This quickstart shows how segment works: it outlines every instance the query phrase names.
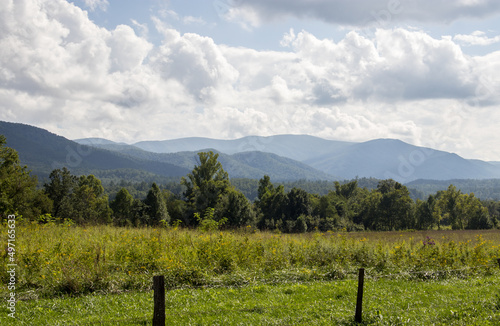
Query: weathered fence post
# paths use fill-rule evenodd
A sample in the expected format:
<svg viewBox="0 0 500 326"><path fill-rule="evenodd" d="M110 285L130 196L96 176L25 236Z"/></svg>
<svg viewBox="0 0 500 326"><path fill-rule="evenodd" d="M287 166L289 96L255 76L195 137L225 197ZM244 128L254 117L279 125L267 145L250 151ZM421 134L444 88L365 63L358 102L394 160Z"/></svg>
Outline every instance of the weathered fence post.
<svg viewBox="0 0 500 326"><path fill-rule="evenodd" d="M363 296L364 276L364 268L361 268L360 270L359 268L358 285L357 299L355 317L355 322L360 323L362 322L362 302Z"/></svg>
<svg viewBox="0 0 500 326"><path fill-rule="evenodd" d="M153 279L154 303L153 326L165 326L165 295L164 276L162 275L152 277Z"/></svg>

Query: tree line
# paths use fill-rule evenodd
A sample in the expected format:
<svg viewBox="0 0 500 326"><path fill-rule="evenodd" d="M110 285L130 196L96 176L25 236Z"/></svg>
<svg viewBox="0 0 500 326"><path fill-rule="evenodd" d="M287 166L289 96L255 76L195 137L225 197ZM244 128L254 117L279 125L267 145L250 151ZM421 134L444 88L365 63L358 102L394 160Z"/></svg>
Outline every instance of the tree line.
<svg viewBox="0 0 500 326"><path fill-rule="evenodd" d="M428 196L426 200L413 200L407 187L391 179L380 180L374 188L360 187L357 180L345 183L334 182L334 188L325 194L312 194L298 187L294 187L287 191L283 185L274 185L268 175L258 180L255 200L251 201L233 185L218 159L218 155L211 152L198 152L198 163L188 175L182 178L177 187L184 190L178 195L153 183L147 187L143 185L141 193L147 194L143 199L139 198L124 187L118 190L115 197L110 201L99 179L92 175L75 176L66 168L52 170L48 181L40 189L36 188L37 178L30 175L28 168L20 164L17 152L5 146L5 137L0 136L0 209L2 220L10 213L41 222L64 221L76 224L114 224L120 226L139 226L180 225L187 227L239 228L250 226L260 229L292 233L296 232L338 230L395 230L416 229L421 230L446 227L457 229L480 229L497 228L500 215L500 202L492 201L483 202L472 194L465 194L452 185L447 189Z"/></svg>

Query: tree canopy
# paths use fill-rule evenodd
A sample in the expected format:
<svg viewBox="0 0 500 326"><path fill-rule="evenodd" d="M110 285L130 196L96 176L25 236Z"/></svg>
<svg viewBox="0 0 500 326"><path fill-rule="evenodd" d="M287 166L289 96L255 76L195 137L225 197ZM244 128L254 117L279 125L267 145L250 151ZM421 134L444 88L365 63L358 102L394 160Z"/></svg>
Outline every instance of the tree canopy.
<svg viewBox="0 0 500 326"><path fill-rule="evenodd" d="M6 146L6 138L0 134L0 217L5 218L9 214L14 214L42 222L58 220L70 220L78 224L112 223L119 226L162 225L182 225L187 227L210 226L236 228L251 226L281 232L296 232L338 230L382 230L429 229L446 227L456 229L483 229L498 227L500 216L500 203L493 200L483 202L472 193L464 193L453 185L421 199L413 200L410 190L404 185L391 179L383 180L367 179L339 182L316 182L303 189L300 185L308 185L304 181L284 184L273 184L266 174L259 181L238 179L236 183L255 198L253 203L238 189L234 187L217 154L211 151L198 153L198 162L188 174L179 181L169 181L165 184L147 183L134 184L123 180L111 186L112 193L106 192L99 178L92 175L74 175L65 167L53 170L42 189L36 190L37 179L31 175L27 167L21 165L17 151ZM108 200L111 193L113 200Z"/></svg>

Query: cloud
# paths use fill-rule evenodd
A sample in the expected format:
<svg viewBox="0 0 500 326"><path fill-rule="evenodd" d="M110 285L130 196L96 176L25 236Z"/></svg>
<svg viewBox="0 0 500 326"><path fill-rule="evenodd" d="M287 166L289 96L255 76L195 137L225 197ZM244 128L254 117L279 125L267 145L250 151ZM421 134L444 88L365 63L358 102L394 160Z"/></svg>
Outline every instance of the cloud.
<svg viewBox="0 0 500 326"><path fill-rule="evenodd" d="M485 32L480 31L476 31L472 33L467 35L462 34L458 34L452 37L454 41L465 46L475 46L477 45L482 46L486 46L494 44L500 42L500 35L491 38L487 37Z"/></svg>
<svg viewBox="0 0 500 326"><path fill-rule="evenodd" d="M163 34L164 39L161 46L158 47L150 59L149 65L165 80L173 79L184 85L196 100L205 101L209 101L219 87L226 85L230 87L231 83L235 82L238 76L238 72L229 64L219 48L211 38L201 36L197 34L189 33L182 35L175 30L165 27L160 20L155 19L158 28Z"/></svg>
<svg viewBox="0 0 500 326"><path fill-rule="evenodd" d="M144 60L152 48L154 46L143 38L137 36L132 28L126 25L118 25L111 33L107 40L107 44L111 51L109 55L111 67L110 68L110 72L132 70L142 65Z"/></svg>
<svg viewBox="0 0 500 326"><path fill-rule="evenodd" d="M201 17L196 17L188 15L189 16L182 16L173 10L171 9L163 8L163 9L159 11L159 14L157 18L156 16L156 20L162 19L166 21L172 20L175 21L180 21L185 25L197 24L198 25L205 25L206 21Z"/></svg>
<svg viewBox="0 0 500 326"><path fill-rule="evenodd" d="M106 0L83 0L83 3L84 1L86 7L88 7L91 11L95 11L97 9L104 11L106 11L108 6L109 6L109 2Z"/></svg>
<svg viewBox="0 0 500 326"><path fill-rule="evenodd" d="M171 19L176 20L176 21L180 20L180 15L176 12L174 10L168 9L164 8L166 9L162 9L159 13L162 18Z"/></svg>
<svg viewBox="0 0 500 326"><path fill-rule="evenodd" d="M317 0L313 1L293 0L239 0L232 3L227 3L225 13L234 21L245 21L253 25L280 19L291 16L306 19L319 19L329 23L350 26L384 26L403 21L436 22L436 23L451 22L465 17L478 19L500 13L500 2L493 0L470 1L424 0L419 1L387 0Z"/></svg>
<svg viewBox="0 0 500 326"><path fill-rule="evenodd" d="M133 19L131 19L131 21L132 25L136 27L140 32L141 37L146 38L148 37L149 32L149 28L147 24L142 24L137 21Z"/></svg>
<svg viewBox="0 0 500 326"><path fill-rule="evenodd" d="M453 38L436 39L419 30L378 28L371 37L352 30L340 41L318 38L309 32L292 30L282 38L282 51L264 51L218 44L211 38L192 33L181 34L156 17L153 21L162 38L161 45L153 45L129 26L120 25L110 30L95 25L83 10L63 0L40 1L28 0L0 7L0 119L34 124L70 138L103 137L119 141L131 141L198 136L231 138L254 134L265 135L289 133L314 135L327 138L356 141L385 137L398 138L412 143L426 145L484 158L492 156L491 139L486 142L485 135L496 135L497 108L500 103L500 79L496 73L500 68L500 51L483 56L466 56Z"/></svg>
<svg viewBox="0 0 500 326"><path fill-rule="evenodd" d="M188 25L192 24L205 25L206 23L204 19L200 17L186 16L182 20L184 24Z"/></svg>

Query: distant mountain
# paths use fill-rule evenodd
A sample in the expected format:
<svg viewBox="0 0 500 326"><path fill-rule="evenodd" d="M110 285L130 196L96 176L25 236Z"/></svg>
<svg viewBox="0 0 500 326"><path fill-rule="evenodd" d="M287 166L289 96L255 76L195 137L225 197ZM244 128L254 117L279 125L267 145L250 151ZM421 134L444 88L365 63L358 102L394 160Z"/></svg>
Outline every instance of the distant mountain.
<svg viewBox="0 0 500 326"><path fill-rule="evenodd" d="M162 176L178 176L187 174L190 170L167 163L141 159L121 154L116 152L80 144L49 132L43 129L23 124L11 123L0 121L0 133L7 138L7 146L16 150L19 154L20 160L35 174L45 179L53 169L65 166L75 174L85 174L101 170L111 170L122 169L139 171L144 171Z"/></svg>
<svg viewBox="0 0 500 326"><path fill-rule="evenodd" d="M483 161L475 160L467 160L455 154L411 145L401 141L392 139L379 139L352 145L340 151L335 151L303 162L330 174L341 176L347 179L358 177L372 177L380 179L392 178L400 182L408 182L418 179L446 180L453 179L483 179L500 177L500 167Z"/></svg>
<svg viewBox="0 0 500 326"><path fill-rule="evenodd" d="M411 145L402 141L393 139L378 139L360 143L333 141L305 135L280 135L268 137L251 136L233 140L221 140L206 138L185 138L173 140L146 142L140 142L127 149L135 151L140 148L161 153L170 153L178 151L195 151L207 148L212 148L223 153L228 154L251 152L255 150L274 154L299 161L325 173L341 179L351 179L357 177L384 179L391 178L404 183L419 179L447 180L452 179L479 179L500 178L500 163L477 160L468 160L452 153Z"/></svg>
<svg viewBox="0 0 500 326"><path fill-rule="evenodd" d="M118 143L102 138L82 138L84 139L79 139L73 140L73 141L83 145L93 146L96 145L111 145L116 144L127 145L124 143Z"/></svg>
<svg viewBox="0 0 500 326"><path fill-rule="evenodd" d="M6 136L8 146L18 151L22 163L28 166L34 173L42 178L47 178L51 171L56 168L67 167L75 174L87 174L104 175L109 179L120 179L122 175L130 178L146 176L150 180L152 174L165 177L177 177L187 175L197 163L197 152L161 153L148 152L134 146L121 143L117 143L103 139L79 139L78 143L36 127L20 124L4 122L0 122L0 133ZM256 152L247 152L231 155L221 153L219 159L231 178L262 178L266 173L274 180L296 180L300 179L319 180L333 180L332 176L299 162L270 153Z"/></svg>
<svg viewBox="0 0 500 326"><path fill-rule="evenodd" d="M74 142L39 128L20 124L0 122L0 133L7 137L8 145L18 151L22 162L39 175L47 176L52 169L65 165L75 172L82 174L91 172L97 175L101 171L107 170L106 175L113 175L109 170L122 169L129 169L126 175L146 173L168 177L183 176L190 172L197 162L197 152L202 151L213 150L220 153L219 158L231 178L260 178L266 174L276 181L288 181L301 179L316 180L340 180L360 177L383 179L391 178L404 183L419 179L447 180L454 179L483 179L500 178L500 163L465 159L455 154L411 145L401 141L392 139L380 139L359 143L333 141L305 135L282 135L267 137L246 137L234 140L220 140L204 138L192 138L155 142L141 142L131 145L114 142L99 138L81 139ZM176 151L164 153L158 151Z"/></svg>
<svg viewBox="0 0 500 326"><path fill-rule="evenodd" d="M299 161L303 161L320 155L327 154L333 151L340 151L354 143L349 142L326 140L321 138L305 135L277 135L268 137L254 136L250 136L232 140L222 140L207 138L196 137L159 141L144 141L133 144L134 146L150 152L163 153L172 153L184 151L198 151L208 148L212 148L226 154L232 154L244 152L253 152L257 151L271 153Z"/></svg>
<svg viewBox="0 0 500 326"><path fill-rule="evenodd" d="M132 145L124 145L102 142L102 145L93 145L97 147L119 152L119 153L141 159L168 163L191 170L198 162L198 157L197 153L200 151L213 151L219 154L219 160L231 178L246 178L259 179L267 174L274 180L297 180L301 179L314 180L333 180L334 177L300 162L274 154L255 151L251 152L242 152L231 155L223 153L215 149L205 148L201 148L196 151L185 151L173 153L155 153L146 151Z"/></svg>

